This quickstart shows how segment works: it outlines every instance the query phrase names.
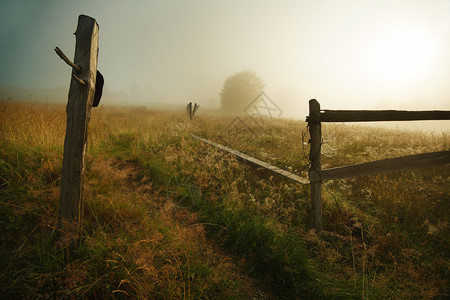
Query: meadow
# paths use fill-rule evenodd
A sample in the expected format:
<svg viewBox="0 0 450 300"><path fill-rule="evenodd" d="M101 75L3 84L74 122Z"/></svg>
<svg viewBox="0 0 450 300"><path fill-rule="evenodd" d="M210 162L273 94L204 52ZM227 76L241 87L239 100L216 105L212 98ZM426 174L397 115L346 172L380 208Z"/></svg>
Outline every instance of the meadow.
<svg viewBox="0 0 450 300"><path fill-rule="evenodd" d="M308 170L309 137L305 121L266 119L262 126L245 117L227 116L199 111L192 121L184 112L153 111L140 107L99 107L93 109L89 129L85 176L83 230L79 245L74 248L56 226L66 116L64 105L4 102L0 103L0 289L3 298L63 299L67 298L112 299L130 298L149 299L385 299L442 299L448 297L450 166L325 182L323 190L324 233L316 234L310 225L309 185L301 185L248 165L190 136L194 134L228 146L306 178ZM450 149L450 135L446 133L427 133L326 123L323 127L322 166L326 168L404 155Z"/></svg>

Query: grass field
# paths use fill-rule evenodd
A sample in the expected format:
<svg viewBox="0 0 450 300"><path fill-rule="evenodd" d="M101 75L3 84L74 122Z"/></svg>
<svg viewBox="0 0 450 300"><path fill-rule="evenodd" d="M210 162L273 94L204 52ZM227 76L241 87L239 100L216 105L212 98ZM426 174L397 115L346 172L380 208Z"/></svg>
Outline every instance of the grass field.
<svg viewBox="0 0 450 300"><path fill-rule="evenodd" d="M324 232L318 236L310 227L309 186L296 184L262 170L257 170L212 147L192 138L191 133L210 139L307 178L308 136L305 122L276 119L266 120L261 127L242 116L237 123L234 116L223 116L199 112L191 122L183 112L150 111L142 108L97 107L93 109L89 130L86 164L83 232L78 247L73 248L56 226L65 125L65 106L47 104L0 102L0 289L2 298L27 298L40 299L69 298L112 299L129 298L152 299L335 299L443 299L449 296L449 238L450 166L326 182L323 190ZM322 163L324 168L404 155L450 149L449 133L434 134L342 125L323 125L324 142Z"/></svg>

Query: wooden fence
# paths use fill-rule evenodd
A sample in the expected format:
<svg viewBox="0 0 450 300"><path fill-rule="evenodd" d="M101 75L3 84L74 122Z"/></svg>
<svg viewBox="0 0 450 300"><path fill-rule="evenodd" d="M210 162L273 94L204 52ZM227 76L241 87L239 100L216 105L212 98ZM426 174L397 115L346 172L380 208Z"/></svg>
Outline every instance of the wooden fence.
<svg viewBox="0 0 450 300"><path fill-rule="evenodd" d="M322 142L321 127L321 122L358 122L381 121L400 121L423 120L450 120L450 111L405 111L383 110L374 111L360 110L321 110L319 102L315 99L309 100L309 115L306 120L309 125L311 149L310 150L310 158L311 164L309 173L311 196L312 218L312 225L317 232L321 232L323 228L322 223L322 209L321 190L323 181L343 178L377 174L402 170L432 167L448 164L450 163L450 151L446 151L427 153L387 159L352 165L321 170L321 146Z"/></svg>
<svg viewBox="0 0 450 300"><path fill-rule="evenodd" d="M195 135L191 134L191 136L203 142L213 146L217 148L227 152L244 161L250 164L259 168L263 168L276 174L284 177L301 184L309 184L309 180L308 180L290 172L269 164L265 162L245 154L241 152L222 145L208 140Z"/></svg>

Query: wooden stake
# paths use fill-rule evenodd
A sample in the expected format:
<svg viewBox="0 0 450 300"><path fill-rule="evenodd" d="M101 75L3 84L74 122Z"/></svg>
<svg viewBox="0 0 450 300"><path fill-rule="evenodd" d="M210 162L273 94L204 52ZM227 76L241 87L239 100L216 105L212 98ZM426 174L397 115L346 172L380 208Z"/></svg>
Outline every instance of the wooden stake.
<svg viewBox="0 0 450 300"><path fill-rule="evenodd" d="M81 68L70 61L62 51L62 50L59 49L59 47L57 47L53 50L55 50L56 54L70 66L75 69L79 72L81 72Z"/></svg>
<svg viewBox="0 0 450 300"><path fill-rule="evenodd" d="M66 109L67 119L67 125L64 146L64 150L62 170L58 217L59 224L64 223L76 223L79 232L81 228L83 205L83 195L84 163L86 151L87 132L91 109L94 97L97 70L98 50L98 25L94 19L84 15L79 15L78 24L75 35L76 37L76 43L74 59L74 65L78 66L80 71L74 68L72 72L68 101ZM77 78L86 83L83 86Z"/></svg>
<svg viewBox="0 0 450 300"><path fill-rule="evenodd" d="M309 102L309 116L310 118L308 122L309 126L310 138L311 143L310 156L311 167L310 168L310 181L311 181L311 173L316 172L320 172L321 168L321 125L320 121L312 121L315 120L319 120L320 110L320 106L319 102L315 99L311 99ZM322 219L322 208L321 189L322 185L321 181L315 181L317 182L310 182L311 199L311 208L312 226L318 234L323 230Z"/></svg>
<svg viewBox="0 0 450 300"><path fill-rule="evenodd" d="M199 105L196 103L195 103L192 114L192 116L194 116L200 105Z"/></svg>
<svg viewBox="0 0 450 300"><path fill-rule="evenodd" d="M192 102L189 102L187 105L187 113L189 116L191 120L193 115L192 112Z"/></svg>

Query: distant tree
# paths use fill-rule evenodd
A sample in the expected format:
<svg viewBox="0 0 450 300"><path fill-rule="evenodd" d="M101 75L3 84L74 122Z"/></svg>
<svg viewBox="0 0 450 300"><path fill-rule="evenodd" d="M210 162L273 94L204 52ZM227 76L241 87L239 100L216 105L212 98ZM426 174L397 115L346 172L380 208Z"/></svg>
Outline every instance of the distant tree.
<svg viewBox="0 0 450 300"><path fill-rule="evenodd" d="M221 106L223 111L235 113L241 113L249 103L263 91L265 84L260 77L257 76L256 73L250 70L246 70L235 74L227 78L220 93L221 99Z"/></svg>

